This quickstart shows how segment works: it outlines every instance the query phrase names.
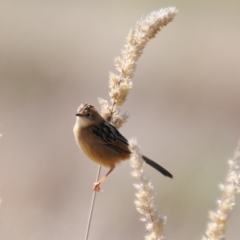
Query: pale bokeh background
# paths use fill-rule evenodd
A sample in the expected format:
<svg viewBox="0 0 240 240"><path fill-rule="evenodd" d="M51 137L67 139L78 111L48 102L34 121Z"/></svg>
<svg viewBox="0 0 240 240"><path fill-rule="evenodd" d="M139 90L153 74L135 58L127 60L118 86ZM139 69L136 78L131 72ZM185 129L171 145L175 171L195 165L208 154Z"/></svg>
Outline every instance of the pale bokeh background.
<svg viewBox="0 0 240 240"><path fill-rule="evenodd" d="M128 138L137 137L144 153L164 166L175 176L173 180L165 178L154 170L146 166L146 171L153 181L157 194L157 202L160 211L168 217L165 235L168 239L200 239L205 230L209 210L214 209L216 200L219 195L218 184L223 181L227 171L226 160L231 157L240 135L240 1L178 1L135 0L123 1L75 1L71 0L53 1L36 1L0 0L0 133L4 135L0 139L0 196L2 200L0 212L0 240L78 240L84 237L97 166L82 155L75 143L72 131L75 120L74 114L79 104L87 101L99 107L97 97L108 99L108 71L114 71L113 59L120 54L126 36L129 30L140 17L160 8L173 5L179 9L179 15L150 42L140 60L133 80L134 86L122 110L129 112L131 117L120 131ZM135 190L132 186L135 180L131 178L129 162L125 162L116 169L103 186L104 192L98 195L89 240L98 239L142 239L145 231L133 204ZM229 239L236 240L240 233L239 224L240 208L238 203L231 216L227 234Z"/></svg>

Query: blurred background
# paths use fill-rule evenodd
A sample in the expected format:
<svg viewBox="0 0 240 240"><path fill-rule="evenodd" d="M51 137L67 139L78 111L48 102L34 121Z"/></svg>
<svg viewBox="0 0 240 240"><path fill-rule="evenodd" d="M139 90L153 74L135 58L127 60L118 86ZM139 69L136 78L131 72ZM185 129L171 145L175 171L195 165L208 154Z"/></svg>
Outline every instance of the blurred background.
<svg viewBox="0 0 240 240"><path fill-rule="evenodd" d="M86 158L77 147L73 136L72 129L75 122L75 112L80 103L89 102L99 108L98 97L109 100L108 91L108 71L115 71L113 59L119 56L128 32L143 15L167 6L176 6L179 10L178 16L149 43L139 61L133 81L134 85L126 103L122 106L122 112L127 111L131 117L120 131L128 138L136 137L144 154L158 162L174 175L173 181L164 177L152 168L145 166L145 170L152 180L156 191L156 202L161 213L168 217L164 235L169 239L200 239L206 228L209 210L216 208L216 201L219 196L218 185L224 181L227 171L227 160L232 156L240 135L240 66L240 1L206 1L174 0L84 1L65 0L57 1L1 0L0 5L0 188L1 207L0 212L0 240L73 240L84 239L93 186L98 166ZM130 175L131 170L128 160L116 168L101 188L105 191L97 196L89 239L142 239L145 233L144 224L139 221L140 216L134 207L135 191L132 185L136 182ZM235 240L240 233L239 225L240 207L238 202L231 216L226 238ZM103 168L102 175L108 170Z"/></svg>

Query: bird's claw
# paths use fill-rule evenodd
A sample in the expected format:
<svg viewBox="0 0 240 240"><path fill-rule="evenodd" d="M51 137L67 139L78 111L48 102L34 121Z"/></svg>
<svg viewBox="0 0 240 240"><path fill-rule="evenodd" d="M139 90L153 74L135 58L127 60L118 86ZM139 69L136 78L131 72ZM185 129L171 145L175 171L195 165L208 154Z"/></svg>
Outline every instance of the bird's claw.
<svg viewBox="0 0 240 240"><path fill-rule="evenodd" d="M100 183L98 182L96 183L94 183L93 190L97 192L100 192Z"/></svg>

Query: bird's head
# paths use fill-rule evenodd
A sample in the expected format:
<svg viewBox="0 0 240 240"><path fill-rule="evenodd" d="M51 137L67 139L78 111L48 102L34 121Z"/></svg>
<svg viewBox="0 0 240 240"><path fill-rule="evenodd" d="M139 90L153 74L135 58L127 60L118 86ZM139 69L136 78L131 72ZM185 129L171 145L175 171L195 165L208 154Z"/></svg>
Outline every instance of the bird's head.
<svg viewBox="0 0 240 240"><path fill-rule="evenodd" d="M76 116L76 122L80 128L85 127L87 127L94 124L98 123L103 120L102 116L99 114L96 108L88 103L84 103L86 104L81 104L77 111Z"/></svg>

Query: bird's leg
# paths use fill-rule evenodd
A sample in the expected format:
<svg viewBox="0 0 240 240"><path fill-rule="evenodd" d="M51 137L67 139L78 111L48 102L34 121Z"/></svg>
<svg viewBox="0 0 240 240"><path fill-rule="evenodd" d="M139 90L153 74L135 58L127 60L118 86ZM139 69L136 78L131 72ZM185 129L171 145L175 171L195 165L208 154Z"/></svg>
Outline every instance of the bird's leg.
<svg viewBox="0 0 240 240"><path fill-rule="evenodd" d="M106 175L101 178L97 183L94 183L94 185L93 190L99 192L100 190L100 186L106 179L109 174L113 171L115 167L114 167L110 168L110 169L106 174Z"/></svg>

